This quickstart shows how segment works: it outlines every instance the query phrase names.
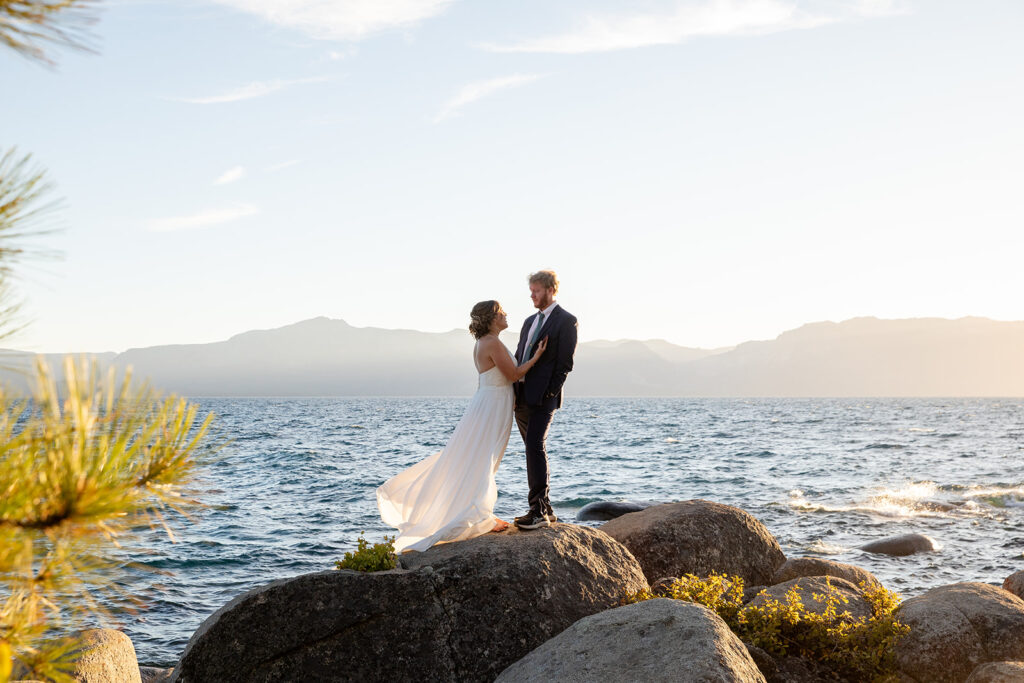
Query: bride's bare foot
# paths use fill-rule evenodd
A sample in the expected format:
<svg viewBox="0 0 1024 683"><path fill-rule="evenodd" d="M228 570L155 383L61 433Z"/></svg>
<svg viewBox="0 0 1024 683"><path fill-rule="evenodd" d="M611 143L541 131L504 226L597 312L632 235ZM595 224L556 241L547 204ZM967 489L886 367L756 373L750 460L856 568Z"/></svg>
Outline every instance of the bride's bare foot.
<svg viewBox="0 0 1024 683"><path fill-rule="evenodd" d="M494 527L492 528L492 532L501 532L509 528L509 523L497 518Z"/></svg>

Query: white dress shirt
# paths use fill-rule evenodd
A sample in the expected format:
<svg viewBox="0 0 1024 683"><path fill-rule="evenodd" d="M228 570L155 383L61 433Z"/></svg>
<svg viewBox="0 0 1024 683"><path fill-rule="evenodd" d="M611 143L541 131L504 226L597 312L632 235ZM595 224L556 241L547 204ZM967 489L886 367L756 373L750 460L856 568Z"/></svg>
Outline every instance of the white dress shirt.
<svg viewBox="0 0 1024 683"><path fill-rule="evenodd" d="M554 308L559 304L554 300L549 306L541 311L544 316L542 328L545 324L546 325ZM539 316L535 316L526 338L527 345L532 338L537 328ZM528 358L523 358L524 362L530 359ZM526 348L524 345L524 353L526 352Z"/></svg>

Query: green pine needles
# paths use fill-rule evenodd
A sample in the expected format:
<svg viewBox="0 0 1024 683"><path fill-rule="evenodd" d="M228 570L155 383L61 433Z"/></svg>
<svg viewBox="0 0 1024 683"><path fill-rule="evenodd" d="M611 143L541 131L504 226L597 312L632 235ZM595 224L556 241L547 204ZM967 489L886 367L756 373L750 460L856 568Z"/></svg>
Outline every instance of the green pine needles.
<svg viewBox="0 0 1024 683"><path fill-rule="evenodd" d="M115 588L126 566L125 555L141 549L143 530L158 525L171 534L170 521L197 506L190 490L207 456L216 449L206 444L212 416L199 421L196 406L176 397L162 397L144 385L136 386L127 374L119 383L112 371L103 378L95 362L68 360L64 369L64 386L60 391L47 366L39 361L35 372L38 389L28 402L0 388L0 683L16 678L68 682L79 642L66 636L84 614L106 614L95 594L102 592L110 605L132 600ZM13 289L14 266L34 253L26 247L26 239L48 232L54 225L49 219L62 202L51 199L52 185L45 172L25 156L12 149L0 152L0 338L17 330L18 302ZM53 65L52 47L90 50L97 0L0 0L0 47L47 65ZM8 98L18 97L17 91L3 91Z"/></svg>
<svg viewBox="0 0 1024 683"><path fill-rule="evenodd" d="M100 3L96 0L0 0L0 45L10 48L28 58L51 66L54 62L46 46L67 47L80 50L90 50L92 40L88 28L95 20L95 15Z"/></svg>
<svg viewBox="0 0 1024 683"><path fill-rule="evenodd" d="M207 444L212 415L199 421L196 407L177 397L163 398L145 386L134 386L128 373L119 383L112 370L102 378L95 362L66 360L61 391L46 365L39 360L36 370L37 389L31 401L17 401L0 390L0 683L12 677L67 681L76 643L58 636L76 625L83 614L109 615L96 596L102 592L108 604L120 604L132 597L117 594L116 584L123 571L125 554L140 550L144 533L151 527L163 528L173 539L170 523L198 506L191 488L205 460L215 449Z"/></svg>
<svg viewBox="0 0 1024 683"><path fill-rule="evenodd" d="M350 569L363 572L373 572L396 568L396 560L394 544L395 538L385 536L384 541L371 546L365 538L363 532L357 540L357 547L355 551L345 553L343 559L336 562L336 569Z"/></svg>
<svg viewBox="0 0 1024 683"><path fill-rule="evenodd" d="M822 613L806 610L798 587L791 588L781 601L768 596L762 605L743 604L743 578L713 573L704 579L688 574L671 584L662 596L645 591L627 596L623 602L629 604L658 597L664 597L698 603L715 611L742 640L775 656L796 656L824 663L844 680L882 682L898 681L895 665L895 644L911 629L896 619L893 613L899 604L898 596L881 586L867 587L861 583L862 593L872 609L872 617L853 617L841 607L849 601L829 584L825 595L812 594L813 598L826 606Z"/></svg>

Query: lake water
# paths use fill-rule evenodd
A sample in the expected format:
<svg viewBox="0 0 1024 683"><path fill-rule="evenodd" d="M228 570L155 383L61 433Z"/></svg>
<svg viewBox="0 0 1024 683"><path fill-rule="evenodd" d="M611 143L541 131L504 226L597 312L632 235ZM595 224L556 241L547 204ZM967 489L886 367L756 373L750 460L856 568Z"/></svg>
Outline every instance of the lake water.
<svg viewBox="0 0 1024 683"><path fill-rule="evenodd" d="M556 415L549 439L553 505L562 521L573 521L577 509L596 499L668 501L703 498L741 507L760 519L775 535L787 556L819 555L865 567L905 598L937 585L966 580L996 583L1024 566L1024 399L578 399L570 398ZM363 530L374 542L392 531L376 515L375 488L392 474L441 448L469 400L448 398L202 399L201 408L218 414L220 430L232 441L205 475L203 501L211 507L180 530L177 544L155 535L148 541L155 552L142 560L170 574L134 573L128 589L146 595L148 607L120 624L134 641L141 664L173 666L196 626L238 593L279 578L332 568ZM526 511L526 476L522 444L515 431L498 475L499 497L495 513L507 520ZM868 541L910 532L928 533L943 545L937 553L898 558L871 555L856 549Z"/></svg>

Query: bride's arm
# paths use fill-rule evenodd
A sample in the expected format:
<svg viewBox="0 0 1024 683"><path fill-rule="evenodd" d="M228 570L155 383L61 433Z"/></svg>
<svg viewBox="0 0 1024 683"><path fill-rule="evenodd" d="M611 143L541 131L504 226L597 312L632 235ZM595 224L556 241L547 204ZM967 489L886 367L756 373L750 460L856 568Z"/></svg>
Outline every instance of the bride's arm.
<svg viewBox="0 0 1024 683"><path fill-rule="evenodd" d="M536 363L546 347L547 341L546 337L538 343L532 358L517 367L515 361L501 342L496 339L489 342L487 350L490 358L509 381L515 382L522 378Z"/></svg>

